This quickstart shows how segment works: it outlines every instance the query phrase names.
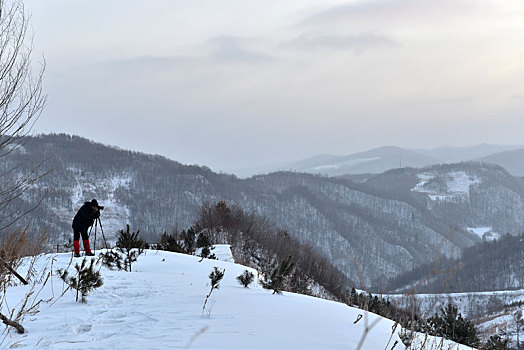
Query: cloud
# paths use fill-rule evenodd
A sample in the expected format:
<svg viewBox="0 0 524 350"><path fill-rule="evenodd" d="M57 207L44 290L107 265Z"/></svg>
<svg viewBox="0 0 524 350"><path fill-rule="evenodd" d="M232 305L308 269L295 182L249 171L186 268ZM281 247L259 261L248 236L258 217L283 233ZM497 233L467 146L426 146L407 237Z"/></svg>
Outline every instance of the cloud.
<svg viewBox="0 0 524 350"><path fill-rule="evenodd" d="M412 23L416 22L422 24L428 22L440 22L462 17L467 16L477 17L482 16L491 17L503 13L507 14L515 8L504 8L492 0L480 1L470 0L361 0L332 7L314 14L303 21L301 25L327 25L340 23L349 24L353 21L365 21L387 23L395 22L400 23Z"/></svg>
<svg viewBox="0 0 524 350"><path fill-rule="evenodd" d="M360 53L368 49L376 47L393 47L399 45L396 41L386 36L373 34L359 34L351 35L326 35L316 36L302 35L286 42L282 45L283 47L301 50L316 50L320 49L343 50L353 50L357 53Z"/></svg>
<svg viewBox="0 0 524 350"><path fill-rule="evenodd" d="M218 62L245 63L260 63L273 61L275 59L270 55L261 53L258 51L251 48L259 40L254 38L247 38L235 36L219 36L208 40L204 45L209 49L209 53L208 57L214 61Z"/></svg>
<svg viewBox="0 0 524 350"><path fill-rule="evenodd" d="M475 102L475 100L473 96L459 96L457 97L436 97L424 99L424 101L430 104L456 105L466 104L470 104Z"/></svg>

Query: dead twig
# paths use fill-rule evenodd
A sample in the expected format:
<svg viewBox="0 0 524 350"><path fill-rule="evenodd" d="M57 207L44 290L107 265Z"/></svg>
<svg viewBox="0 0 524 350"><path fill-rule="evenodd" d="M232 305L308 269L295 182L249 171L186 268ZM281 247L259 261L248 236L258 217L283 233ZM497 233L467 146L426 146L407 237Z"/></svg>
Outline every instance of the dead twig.
<svg viewBox="0 0 524 350"><path fill-rule="evenodd" d="M11 320L1 313L0 314L0 318L5 325L13 327L16 329L17 329L18 333L23 334L25 331L24 327L17 322L12 320Z"/></svg>
<svg viewBox="0 0 524 350"><path fill-rule="evenodd" d="M24 284L26 285L29 283L20 275L8 264L1 258L0 259L0 265L1 265L8 270L15 276Z"/></svg>

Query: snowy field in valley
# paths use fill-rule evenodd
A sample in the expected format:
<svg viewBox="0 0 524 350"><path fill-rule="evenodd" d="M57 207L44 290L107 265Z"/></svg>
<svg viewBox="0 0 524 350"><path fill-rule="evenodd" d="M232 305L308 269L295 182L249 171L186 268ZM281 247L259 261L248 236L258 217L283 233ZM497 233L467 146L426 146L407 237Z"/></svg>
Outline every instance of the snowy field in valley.
<svg viewBox="0 0 524 350"><path fill-rule="evenodd" d="M433 294L415 294L408 298L402 294L385 294L384 297L386 297L392 302L401 307L405 307L411 303L410 298L414 297L422 315L429 315L433 314L434 310L438 310L444 307L449 303L456 305L463 316L470 318L475 317L475 311L495 300L501 305L507 305L524 301L524 289L517 290L478 292L451 293Z"/></svg>
<svg viewBox="0 0 524 350"><path fill-rule="evenodd" d="M400 327L393 330L395 322L339 303L291 293L273 294L256 283L247 289L237 283L236 278L248 268L225 260L232 260L228 246L220 246L213 252L223 260L202 260L198 257L162 251L147 250L133 266L133 272L115 271L101 267L104 285L87 296L87 304L75 303L75 292L69 291L61 297L64 285L56 275L43 284L37 284L32 300L53 299L40 305L40 313L28 315L20 322L26 329L26 334L18 334L12 327L8 332L4 331L0 348L33 349L272 349L357 349L360 341L364 340L362 349L391 349L396 342L395 349L405 349L399 337ZM40 255L34 269L43 277L52 269L66 268L71 260L71 254ZM10 288L2 304L2 312L7 315L14 309L16 313L25 294L30 290L30 286L15 286ZM226 270L219 289L213 292L204 313L202 307L210 288L209 274L215 267ZM431 338L424 349L440 349L440 338ZM471 349L444 340L442 349ZM365 333L366 325L373 327ZM82 260L74 259L73 264Z"/></svg>

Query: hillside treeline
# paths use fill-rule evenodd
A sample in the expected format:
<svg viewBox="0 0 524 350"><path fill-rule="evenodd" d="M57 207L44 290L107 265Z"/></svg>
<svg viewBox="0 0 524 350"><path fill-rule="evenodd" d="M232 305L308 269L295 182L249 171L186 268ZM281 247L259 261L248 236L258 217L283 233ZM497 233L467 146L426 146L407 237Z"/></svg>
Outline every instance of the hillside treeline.
<svg viewBox="0 0 524 350"><path fill-rule="evenodd" d="M234 205L229 207L225 202L221 201L215 204L207 202L201 206L194 227L195 232L204 232L212 244L230 244L236 262L256 268L264 274L270 274L283 261L290 256L295 265L294 271L287 283L285 290L306 294L312 294L312 289L317 284L323 287L330 295L342 301L348 289L356 285L310 246L302 243L290 236L286 231L280 230L266 218L255 214L246 212L241 207Z"/></svg>
<svg viewBox="0 0 524 350"><path fill-rule="evenodd" d="M470 292L491 291L524 288L524 271L522 267L524 263L524 233L517 236L505 235L501 239L488 242L482 242L464 250L461 258L457 260L442 257L434 262L422 265L406 273L400 275L388 281L383 287L383 291L392 292L401 290L406 292L406 286L410 286L418 293L437 293Z"/></svg>
<svg viewBox="0 0 524 350"><path fill-rule="evenodd" d="M215 203L206 202L201 205L195 223L190 228L171 235L163 234L156 247L162 249L170 249L181 252L194 253L196 247L201 247L207 244L230 244L235 262L252 267L261 272L259 279L269 275L285 261L290 258L294 265L293 271L286 280L282 290L333 299L361 309L366 310L396 321L406 328L415 322L419 328L427 322L411 310L400 308L386 298L363 292L356 291L354 282L350 280L334 266L310 247L292 238L288 232L281 230L267 218L252 212L248 212L237 205L229 205L223 201Z"/></svg>

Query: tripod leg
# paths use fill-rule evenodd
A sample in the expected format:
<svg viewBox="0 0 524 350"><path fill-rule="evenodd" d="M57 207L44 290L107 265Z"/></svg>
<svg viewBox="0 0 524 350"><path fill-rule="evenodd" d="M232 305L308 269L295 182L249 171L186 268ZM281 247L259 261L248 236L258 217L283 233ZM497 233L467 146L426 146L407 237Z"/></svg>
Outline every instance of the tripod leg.
<svg viewBox="0 0 524 350"><path fill-rule="evenodd" d="M105 235L104 235L102 226L100 218L97 219L100 226L104 242L106 250L107 249L108 249L107 241L106 240Z"/></svg>
<svg viewBox="0 0 524 350"><path fill-rule="evenodd" d="M93 246L93 252L96 253L96 232L97 234L96 221L95 223L95 234Z"/></svg>
<svg viewBox="0 0 524 350"><path fill-rule="evenodd" d="M95 238L93 251L96 251L96 226L95 229ZM88 242L90 239L90 237L92 232L93 226L91 226L90 229L89 233L87 239L88 237Z"/></svg>

